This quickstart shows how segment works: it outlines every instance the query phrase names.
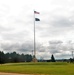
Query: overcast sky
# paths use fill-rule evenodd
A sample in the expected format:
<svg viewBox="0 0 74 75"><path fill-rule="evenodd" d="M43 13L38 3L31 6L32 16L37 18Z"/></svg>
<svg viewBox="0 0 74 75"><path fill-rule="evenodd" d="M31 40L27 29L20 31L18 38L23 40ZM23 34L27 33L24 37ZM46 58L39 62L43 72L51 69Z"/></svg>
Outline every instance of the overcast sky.
<svg viewBox="0 0 74 75"><path fill-rule="evenodd" d="M35 22L36 28L36 53L37 58L50 59L51 55L51 54L55 54L54 55L56 59L59 58L63 59L64 58L71 58L72 56L72 51L74 51L74 0L0 0L0 50L5 52L11 52L16 51L17 53L21 53L28 54L26 53L32 54L33 46L34 36L34 10L35 10L41 13L37 15L35 15L35 17L37 17L41 20L37 22Z"/></svg>

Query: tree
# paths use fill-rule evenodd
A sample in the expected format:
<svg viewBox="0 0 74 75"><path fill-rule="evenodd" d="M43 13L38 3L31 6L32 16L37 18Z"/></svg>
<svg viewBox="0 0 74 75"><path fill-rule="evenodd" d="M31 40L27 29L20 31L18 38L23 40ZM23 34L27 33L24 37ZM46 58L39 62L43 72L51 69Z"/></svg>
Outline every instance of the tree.
<svg viewBox="0 0 74 75"><path fill-rule="evenodd" d="M32 60L32 55L26 54L27 55L21 54L19 54L15 52L9 53L4 54L4 52L0 51L0 64L12 62L26 62L24 61L29 62L33 61Z"/></svg>
<svg viewBox="0 0 74 75"><path fill-rule="evenodd" d="M26 54L25 57L25 61L27 62L31 62L32 60L32 56L28 54Z"/></svg>
<svg viewBox="0 0 74 75"><path fill-rule="evenodd" d="M55 59L53 53L51 56L51 62L55 62Z"/></svg>
<svg viewBox="0 0 74 75"><path fill-rule="evenodd" d="M5 62L5 57L4 53L0 51L0 64L6 63Z"/></svg>
<svg viewBox="0 0 74 75"><path fill-rule="evenodd" d="M19 56L21 56L15 52L12 53L10 53L11 61L12 62L20 62Z"/></svg>
<svg viewBox="0 0 74 75"><path fill-rule="evenodd" d="M10 58L11 58L9 53L6 53L5 56L5 61L6 63L10 62Z"/></svg>

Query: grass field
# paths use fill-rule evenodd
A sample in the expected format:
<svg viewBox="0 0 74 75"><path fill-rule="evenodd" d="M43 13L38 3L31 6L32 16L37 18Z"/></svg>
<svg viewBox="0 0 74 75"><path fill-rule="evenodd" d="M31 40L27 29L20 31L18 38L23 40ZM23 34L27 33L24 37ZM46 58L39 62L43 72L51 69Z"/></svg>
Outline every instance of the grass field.
<svg viewBox="0 0 74 75"><path fill-rule="evenodd" d="M10 73L16 73L29 74L43 74L48 75L46 74L51 75L74 75L74 64L72 63L64 63L58 62L54 63L48 62L41 62L35 63L31 62L29 63L12 63L0 65L0 72L10 72L8 73L12 72Z"/></svg>

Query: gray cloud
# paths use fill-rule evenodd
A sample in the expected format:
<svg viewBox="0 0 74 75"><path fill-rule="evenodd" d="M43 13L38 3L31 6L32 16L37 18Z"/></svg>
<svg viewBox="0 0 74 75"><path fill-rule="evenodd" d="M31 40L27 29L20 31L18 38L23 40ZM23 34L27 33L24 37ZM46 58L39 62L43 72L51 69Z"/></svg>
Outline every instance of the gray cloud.
<svg viewBox="0 0 74 75"><path fill-rule="evenodd" d="M17 51L24 52L28 52L26 51L30 52L28 51L33 50L33 44L29 43L31 42L22 43L18 42L19 43L16 42L14 43L3 43L1 44L1 48L5 51L9 52L14 51L19 52Z"/></svg>
<svg viewBox="0 0 74 75"><path fill-rule="evenodd" d="M54 54L56 58L68 58L73 57L71 55L73 54L71 54L73 50L74 52L74 43L71 41L65 42L58 40L51 40L53 41L49 41L49 43L48 50L50 54Z"/></svg>
<svg viewBox="0 0 74 75"><path fill-rule="evenodd" d="M39 58L41 57L50 59L51 55L54 54L57 60L57 58L71 58L71 54L73 50L74 52L74 43L69 41L70 42L64 42L60 40L51 40L50 42L49 40L49 45L47 46L45 46L39 43L36 43L36 51L37 55L36 53L38 59ZM17 51L15 52L20 53L29 54L30 53L31 55L34 48L33 45L34 47L33 42L34 41L28 41L21 43L22 42L8 43L1 43L1 49L6 52L10 52Z"/></svg>
<svg viewBox="0 0 74 75"><path fill-rule="evenodd" d="M49 41L49 46L48 47L49 51L51 54L60 53L60 51L62 48L63 41L57 40L51 40L53 41Z"/></svg>
<svg viewBox="0 0 74 75"><path fill-rule="evenodd" d="M34 50L34 46L33 41L25 41L25 43L23 42L24 43L19 42L11 43L1 43L1 49L6 52L13 52L11 51L22 52L20 53L24 52L27 53L28 51L28 53L33 51ZM43 46L41 44L37 43L36 46L37 53L38 52L44 52L45 50Z"/></svg>
<svg viewBox="0 0 74 75"><path fill-rule="evenodd" d="M49 41L49 44L62 44L63 42L59 40L53 40L55 41L51 40L53 41Z"/></svg>
<svg viewBox="0 0 74 75"><path fill-rule="evenodd" d="M74 17L72 15L74 14L71 14L69 17L66 17L66 16L53 16L53 14L51 16L50 22L48 24L43 25L43 27L40 26L41 29L40 29L40 34L41 34L40 37L50 37L51 38L51 37L60 37L61 36L62 37L62 36L65 36L68 35L69 32L73 32L74 31L74 19L73 19ZM48 15L49 16L49 15ZM72 17L71 16L72 16ZM49 19L49 18L48 19ZM42 30L42 31L41 31Z"/></svg>
<svg viewBox="0 0 74 75"><path fill-rule="evenodd" d="M0 33L4 32L3 33L5 32L15 30L13 28L5 27L1 25L0 26Z"/></svg>
<svg viewBox="0 0 74 75"><path fill-rule="evenodd" d="M51 23L52 26L59 27L70 27L74 25L74 23L71 19L70 21L70 18L64 17L55 17L53 21Z"/></svg>

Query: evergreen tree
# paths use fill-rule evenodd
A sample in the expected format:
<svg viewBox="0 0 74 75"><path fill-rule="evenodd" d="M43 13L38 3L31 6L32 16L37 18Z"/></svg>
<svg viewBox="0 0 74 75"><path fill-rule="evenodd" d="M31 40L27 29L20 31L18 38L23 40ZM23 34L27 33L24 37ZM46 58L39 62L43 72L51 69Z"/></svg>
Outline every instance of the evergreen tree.
<svg viewBox="0 0 74 75"><path fill-rule="evenodd" d="M55 62L55 59L53 53L51 56L51 62Z"/></svg>
<svg viewBox="0 0 74 75"><path fill-rule="evenodd" d="M5 62L5 57L4 53L0 51L0 64L6 63Z"/></svg>
<svg viewBox="0 0 74 75"><path fill-rule="evenodd" d="M32 55L26 54L27 55L21 54L19 54L15 52L9 53L4 54L4 52L0 51L0 64L12 62L26 62L24 61L29 62L33 61L32 60Z"/></svg>

